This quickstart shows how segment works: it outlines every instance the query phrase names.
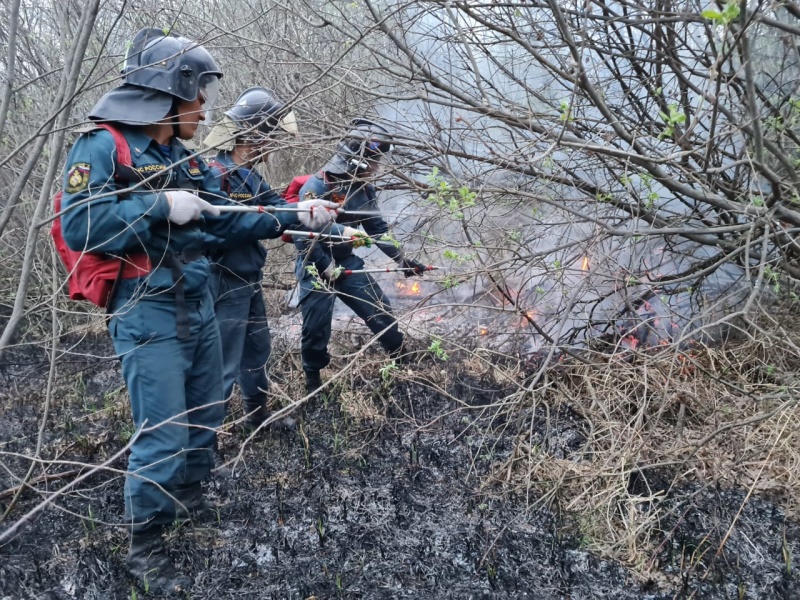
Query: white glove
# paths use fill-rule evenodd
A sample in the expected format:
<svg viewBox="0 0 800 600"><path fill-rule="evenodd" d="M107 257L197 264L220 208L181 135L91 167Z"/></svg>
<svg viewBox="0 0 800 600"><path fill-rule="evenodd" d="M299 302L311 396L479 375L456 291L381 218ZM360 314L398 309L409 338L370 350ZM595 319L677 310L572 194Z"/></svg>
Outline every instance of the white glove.
<svg viewBox="0 0 800 600"><path fill-rule="evenodd" d="M333 283L340 273L340 272L336 267L335 263L331 262L324 270L321 275L326 280Z"/></svg>
<svg viewBox="0 0 800 600"><path fill-rule="evenodd" d="M313 200L305 200L298 203L297 206L300 211L298 214L298 218L302 225L307 228L313 230L318 230L323 228L331 223L336 219L337 215L338 204L328 201L315 199Z"/></svg>
<svg viewBox="0 0 800 600"><path fill-rule="evenodd" d="M200 218L203 212L209 213L214 216L219 216L220 212L218 208L199 197L194 193L182 190L178 190L165 193L170 206L168 220L179 225L185 224L191 220L195 220Z"/></svg>
<svg viewBox="0 0 800 600"><path fill-rule="evenodd" d="M357 248L365 246L369 248L372 246L372 239L363 232L361 230L347 226L345 226L343 230L343 236L349 239L353 247Z"/></svg>

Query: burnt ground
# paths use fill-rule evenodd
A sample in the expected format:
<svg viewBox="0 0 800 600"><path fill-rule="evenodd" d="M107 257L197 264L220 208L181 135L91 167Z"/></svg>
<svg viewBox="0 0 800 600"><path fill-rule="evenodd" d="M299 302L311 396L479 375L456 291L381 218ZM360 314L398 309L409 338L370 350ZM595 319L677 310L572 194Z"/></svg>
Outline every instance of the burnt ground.
<svg viewBox="0 0 800 600"><path fill-rule="evenodd" d="M593 556L569 517L555 505L531 505L538 498L504 490L488 476L512 451L515 430L509 422L480 410L505 392L489 380L469 376L454 356L445 365L425 356L408 377L362 371L302 411L301 427L292 432L267 433L245 449L235 478L210 480L207 493L220 505L218 520L175 528L169 539L176 563L195 578L191 598L434 598L631 599L704 598L798 598L800 591L794 557L800 556L800 528L766 500L752 497L739 515L745 491L696 488L672 491L663 502L654 581L638 580L626 566ZM0 549L0 598L123 599L157 597L134 587L123 566L127 538L118 524L122 509L122 478L106 470L86 480L22 527L17 537ZM105 333L61 341L70 352L61 358L56 398L45 435L45 458L99 464L122 448L131 435L123 384ZM8 472L23 473L28 464L15 456L33 454L48 363L42 351L22 348L9 354L0 368L0 462L0 509L6 510L14 481ZM554 456L578 459L583 438L581 417L565 405L516 416ZM0 531L40 501L30 492L24 496ZM243 438L236 431L224 439L223 449L232 457ZM36 481L43 494L72 480ZM630 482L631 491L660 483L643 476ZM75 463L49 466L51 474L76 470ZM289 372L282 383L287 390L297 385L297 374ZM736 525L721 553L716 550L735 519ZM111 466L124 471L124 456Z"/></svg>

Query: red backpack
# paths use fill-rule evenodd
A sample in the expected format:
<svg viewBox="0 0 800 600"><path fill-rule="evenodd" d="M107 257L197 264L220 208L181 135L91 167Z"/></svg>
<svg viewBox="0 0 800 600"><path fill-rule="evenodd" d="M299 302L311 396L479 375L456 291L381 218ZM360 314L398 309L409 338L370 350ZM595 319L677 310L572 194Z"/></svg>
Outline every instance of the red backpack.
<svg viewBox="0 0 800 600"><path fill-rule="evenodd" d="M290 204L299 202L299 193L304 184L312 177L312 173L304 175L296 176L284 190L279 194ZM293 238L289 235L282 233L281 240L286 243L293 243Z"/></svg>
<svg viewBox="0 0 800 600"><path fill-rule="evenodd" d="M68 273L68 291L71 300L87 300L99 307L108 309L115 288L119 280L125 278L135 278L148 274L152 269L151 261L145 253L130 254L123 259L86 251L72 251L64 241L60 214L53 222L51 233L56 249ZM112 135L116 148L116 165L131 168L132 162L128 142L119 130L107 123L98 123L98 127L105 129ZM53 198L54 212L57 216L61 211L62 191L58 191ZM115 169L115 181L124 188L128 182L119 172L126 169Z"/></svg>
<svg viewBox="0 0 800 600"><path fill-rule="evenodd" d="M296 176L285 189L281 192L281 196L285 199L287 203L297 203L299 200L299 193L302 187L312 175L308 174L306 175Z"/></svg>

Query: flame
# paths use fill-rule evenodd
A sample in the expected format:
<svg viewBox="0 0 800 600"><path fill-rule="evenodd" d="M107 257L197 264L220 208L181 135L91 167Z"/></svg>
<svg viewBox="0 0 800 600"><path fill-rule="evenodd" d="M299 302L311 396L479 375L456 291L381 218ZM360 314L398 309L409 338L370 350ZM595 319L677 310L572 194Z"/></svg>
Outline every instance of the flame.
<svg viewBox="0 0 800 600"><path fill-rule="evenodd" d="M584 256L582 261L581 270L586 271L590 270L589 269L589 259L588 255Z"/></svg>
<svg viewBox="0 0 800 600"><path fill-rule="evenodd" d="M622 342L622 346L630 348L632 350L636 350L639 345L639 340L634 335L630 335L623 338Z"/></svg>
<svg viewBox="0 0 800 600"><path fill-rule="evenodd" d="M479 330L479 335L483 336L488 334L488 329L485 327L480 327Z"/></svg>
<svg viewBox="0 0 800 600"><path fill-rule="evenodd" d="M410 286L403 282L395 282L396 290L401 294L407 296L413 296L421 294L421 286L419 282L415 282Z"/></svg>
<svg viewBox="0 0 800 600"><path fill-rule="evenodd" d="M523 328L532 326L530 322L535 320L538 314L535 309L531 309L526 311L520 318L517 327Z"/></svg>

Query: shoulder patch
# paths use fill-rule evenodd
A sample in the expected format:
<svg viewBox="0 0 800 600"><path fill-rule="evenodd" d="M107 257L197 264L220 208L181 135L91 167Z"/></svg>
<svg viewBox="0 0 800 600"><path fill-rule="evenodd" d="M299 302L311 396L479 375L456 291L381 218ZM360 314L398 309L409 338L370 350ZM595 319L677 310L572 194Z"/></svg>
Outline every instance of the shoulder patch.
<svg viewBox="0 0 800 600"><path fill-rule="evenodd" d="M67 174L66 181L67 181L66 192L71 194L85 190L88 186L91 167L89 163L80 162L72 165Z"/></svg>

